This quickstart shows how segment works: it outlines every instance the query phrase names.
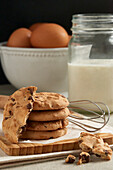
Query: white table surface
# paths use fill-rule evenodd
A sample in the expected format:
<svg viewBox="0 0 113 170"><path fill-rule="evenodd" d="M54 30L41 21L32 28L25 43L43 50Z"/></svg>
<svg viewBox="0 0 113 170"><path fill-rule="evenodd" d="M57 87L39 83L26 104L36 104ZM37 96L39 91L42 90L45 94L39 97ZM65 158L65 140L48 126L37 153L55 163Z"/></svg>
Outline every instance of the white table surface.
<svg viewBox="0 0 113 170"><path fill-rule="evenodd" d="M70 170L69 169L73 170L77 169L75 170L113 170L113 155L112 158L110 161L106 161L99 159L97 158L99 157L91 156L91 161L89 163L80 165L76 165L76 161L74 164L67 164L66 165L65 160L64 158L57 160L51 160L43 162L40 162L18 166L7 168L4 169L19 170L19 169L26 170L64 170L62 169L66 170ZM0 85L0 94L3 95L8 95L12 94L15 90L15 88L13 86L9 85ZM109 125L113 127L113 114L111 114L110 121L109 120Z"/></svg>

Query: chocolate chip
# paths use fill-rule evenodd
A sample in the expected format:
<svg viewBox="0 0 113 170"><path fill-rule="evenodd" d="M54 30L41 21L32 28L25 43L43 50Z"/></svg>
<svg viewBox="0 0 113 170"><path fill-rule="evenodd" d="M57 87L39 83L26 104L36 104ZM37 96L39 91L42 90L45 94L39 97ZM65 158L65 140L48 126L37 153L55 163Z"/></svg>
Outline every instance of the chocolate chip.
<svg viewBox="0 0 113 170"><path fill-rule="evenodd" d="M108 150L104 150L106 157L109 153Z"/></svg>
<svg viewBox="0 0 113 170"><path fill-rule="evenodd" d="M29 96L28 100L31 100L33 103L35 101L33 97L31 96Z"/></svg>
<svg viewBox="0 0 113 170"><path fill-rule="evenodd" d="M48 138L51 139L53 139L53 137Z"/></svg>
<svg viewBox="0 0 113 170"><path fill-rule="evenodd" d="M48 128L46 127L48 126L44 125L45 128Z"/></svg>
<svg viewBox="0 0 113 170"><path fill-rule="evenodd" d="M94 154L98 157L102 157L100 155L96 154Z"/></svg>
<svg viewBox="0 0 113 170"><path fill-rule="evenodd" d="M31 109L32 107L31 103L27 104L27 109Z"/></svg>
<svg viewBox="0 0 113 170"><path fill-rule="evenodd" d="M33 89L32 88L28 88L28 90L29 90L31 95L33 95Z"/></svg>
<svg viewBox="0 0 113 170"><path fill-rule="evenodd" d="M15 104L17 103L13 103L13 107Z"/></svg>
<svg viewBox="0 0 113 170"><path fill-rule="evenodd" d="M10 99L14 102L16 100L13 98Z"/></svg>
<svg viewBox="0 0 113 170"><path fill-rule="evenodd" d="M82 162L87 163L89 162L89 156L88 156L84 154L83 156L82 154Z"/></svg>
<svg viewBox="0 0 113 170"><path fill-rule="evenodd" d="M6 117L4 119L6 120L10 117Z"/></svg>
<svg viewBox="0 0 113 170"><path fill-rule="evenodd" d="M13 114L11 110L9 110L9 111L10 116L14 115Z"/></svg>

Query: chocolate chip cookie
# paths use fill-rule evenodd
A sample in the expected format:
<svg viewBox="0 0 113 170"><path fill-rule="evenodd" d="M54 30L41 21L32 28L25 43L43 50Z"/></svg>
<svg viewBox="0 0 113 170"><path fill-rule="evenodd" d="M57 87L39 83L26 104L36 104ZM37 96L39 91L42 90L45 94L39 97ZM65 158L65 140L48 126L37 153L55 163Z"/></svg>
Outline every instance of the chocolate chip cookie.
<svg viewBox="0 0 113 170"><path fill-rule="evenodd" d="M68 100L62 95L57 93L43 92L39 92L41 93L36 93L35 100L33 107L33 110L55 110L64 108L68 106L69 104Z"/></svg>
<svg viewBox="0 0 113 170"><path fill-rule="evenodd" d="M46 111L48 110L43 111L45 110L41 111L32 111L29 116L29 120L34 121L48 121L59 120L64 119L70 115L70 112L68 108L63 108L65 109L56 110L52 110Z"/></svg>
<svg viewBox="0 0 113 170"><path fill-rule="evenodd" d="M18 143L18 139L21 134L23 131L27 120L29 115L33 108L34 98L37 88L33 86L28 87L22 88L18 90L9 97L8 101L5 106L4 109L4 114L2 126L3 130L4 133L6 138L13 143Z"/></svg>
<svg viewBox="0 0 113 170"><path fill-rule="evenodd" d="M27 130L23 132L21 138L24 139L38 140L43 139L41 140L46 139L50 139L60 137L66 134L67 132L67 128L63 128L61 129L50 131L45 131L47 132L43 131L35 131Z"/></svg>
<svg viewBox="0 0 113 170"><path fill-rule="evenodd" d="M27 130L38 131L47 131L60 129L66 127L69 123L70 122L66 119L64 119L62 120L48 121L39 121L41 122L35 121L28 121L26 128Z"/></svg>

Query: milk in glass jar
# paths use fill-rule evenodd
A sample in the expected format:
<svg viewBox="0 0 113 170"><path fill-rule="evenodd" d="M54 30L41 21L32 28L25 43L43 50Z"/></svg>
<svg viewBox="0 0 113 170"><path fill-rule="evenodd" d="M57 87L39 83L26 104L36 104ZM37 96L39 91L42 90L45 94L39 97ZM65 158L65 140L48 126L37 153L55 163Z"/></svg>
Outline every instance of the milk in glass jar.
<svg viewBox="0 0 113 170"><path fill-rule="evenodd" d="M68 95L69 101L84 100L89 100L97 102L102 102L108 105L111 111L113 111L113 15L107 14L79 14L77 15L73 15L72 22L72 39L70 40L69 47L69 51L68 74Z"/></svg>

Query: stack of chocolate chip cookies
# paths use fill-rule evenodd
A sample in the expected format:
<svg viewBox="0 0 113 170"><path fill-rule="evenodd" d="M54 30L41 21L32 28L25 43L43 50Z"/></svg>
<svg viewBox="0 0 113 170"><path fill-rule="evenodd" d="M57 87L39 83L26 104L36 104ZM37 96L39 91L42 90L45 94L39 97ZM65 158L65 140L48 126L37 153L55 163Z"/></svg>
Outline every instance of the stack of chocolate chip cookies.
<svg viewBox="0 0 113 170"><path fill-rule="evenodd" d="M28 139L45 139L56 138L62 136L66 134L67 130L66 126L68 125L68 120L66 119L70 113L68 108L67 107L69 103L65 97L59 94L55 93L42 92L40 93L36 93L35 97L35 101L33 107L33 109L30 114L27 122L26 129L22 134L21 138Z"/></svg>
<svg viewBox="0 0 113 170"><path fill-rule="evenodd" d="M66 118L69 116L70 112L67 107L69 103L67 99L63 96L59 94L46 92L36 93L37 88L35 86L31 86L29 87L24 87L14 92L9 98L4 108L4 115L2 125L3 131L5 136L9 141L13 143L18 143L19 138L26 139L35 139L33 140L40 139L45 139L56 138L62 136L66 134L67 130L66 126L68 125L68 121Z"/></svg>

